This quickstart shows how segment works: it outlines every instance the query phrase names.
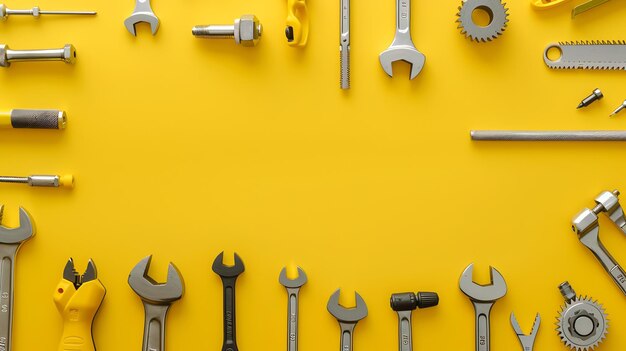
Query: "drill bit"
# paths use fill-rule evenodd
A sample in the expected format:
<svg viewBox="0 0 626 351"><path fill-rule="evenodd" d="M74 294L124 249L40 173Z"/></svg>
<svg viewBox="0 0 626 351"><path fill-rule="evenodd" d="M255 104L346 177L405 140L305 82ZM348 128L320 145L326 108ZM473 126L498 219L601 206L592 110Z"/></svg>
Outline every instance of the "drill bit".
<svg viewBox="0 0 626 351"><path fill-rule="evenodd" d="M11 15L29 15L37 18L41 15L95 15L98 14L94 11L45 11L36 6L31 9L21 10L15 10L7 8L5 4L0 4L0 19L5 20Z"/></svg>
<svg viewBox="0 0 626 351"><path fill-rule="evenodd" d="M609 116L612 117L616 115L616 114L620 112L625 108L626 108L626 99L618 108L613 111L613 113Z"/></svg>
<svg viewBox="0 0 626 351"><path fill-rule="evenodd" d="M341 85L341 89L350 89L350 0L341 0L341 17L340 28L341 32L340 37L340 56L341 76L340 81Z"/></svg>
<svg viewBox="0 0 626 351"><path fill-rule="evenodd" d="M73 187L74 183L73 176L69 175L60 176L58 175L32 175L26 177L4 176L0 176L0 183L18 183L27 184L33 187Z"/></svg>
<svg viewBox="0 0 626 351"><path fill-rule="evenodd" d="M582 100L582 102L578 105L577 109L578 109L589 106L592 103L603 98L603 94L600 90L596 88L592 93L592 94Z"/></svg>

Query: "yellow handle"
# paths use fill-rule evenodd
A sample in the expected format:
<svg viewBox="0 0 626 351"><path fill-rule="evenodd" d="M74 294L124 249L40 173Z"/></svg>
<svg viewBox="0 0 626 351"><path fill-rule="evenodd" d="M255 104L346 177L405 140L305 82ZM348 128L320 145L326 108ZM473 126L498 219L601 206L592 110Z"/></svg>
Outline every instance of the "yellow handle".
<svg viewBox="0 0 626 351"><path fill-rule="evenodd" d="M291 46L305 46L308 40L309 26L309 21L306 4L305 0L288 0L288 12L286 24L287 28L292 28L293 34L293 40L287 42Z"/></svg>
<svg viewBox="0 0 626 351"><path fill-rule="evenodd" d="M94 318L104 298L106 291L100 280L95 280L82 284L77 291L72 282L62 279L58 285L54 295L54 302L63 319L63 334L58 349L60 351L95 351L95 346L92 334L92 326Z"/></svg>
<svg viewBox="0 0 626 351"><path fill-rule="evenodd" d="M571 0L531 0L531 4L537 9L547 9L560 5L569 1Z"/></svg>
<svg viewBox="0 0 626 351"><path fill-rule="evenodd" d="M11 117L11 116L10 112L0 112L0 128L12 128Z"/></svg>

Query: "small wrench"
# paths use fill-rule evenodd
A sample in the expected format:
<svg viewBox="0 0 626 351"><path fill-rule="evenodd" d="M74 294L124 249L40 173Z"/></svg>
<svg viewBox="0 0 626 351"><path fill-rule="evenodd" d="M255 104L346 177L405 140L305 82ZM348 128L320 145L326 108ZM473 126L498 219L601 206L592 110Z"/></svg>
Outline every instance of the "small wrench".
<svg viewBox="0 0 626 351"><path fill-rule="evenodd" d="M286 287L288 296L288 312L287 316L288 334L288 338L287 347L288 351L298 351L298 331L299 309L299 290L308 280L305 272L298 266L298 279L288 279L286 267L282 269L279 276L279 283Z"/></svg>
<svg viewBox="0 0 626 351"><path fill-rule="evenodd" d="M461 276L460 281L460 288L462 292L470 298L475 310L476 334L476 351L490 351L490 313L495 302L506 294L507 290L506 282L500 273L495 268L490 267L491 284L487 285L479 285L473 281L473 264L470 264L465 270Z"/></svg>
<svg viewBox="0 0 626 351"><path fill-rule="evenodd" d="M234 253L234 266L224 266L223 259L224 252L221 252L214 261L212 267L213 271L220 276L223 284L223 319L224 337L222 351L238 351L236 339L236 308L235 287L237 278L245 269L244 263L236 253Z"/></svg>
<svg viewBox="0 0 626 351"><path fill-rule="evenodd" d="M14 283L15 259L21 244L34 236L35 232L34 226L30 216L25 209L19 208L19 218L20 224L18 228L10 229L4 226L0 225L0 350L11 351L12 344L11 342L13 315ZM3 212L3 206L0 204L0 221L1 223Z"/></svg>
<svg viewBox="0 0 626 351"><path fill-rule="evenodd" d="M394 39L390 47L381 53L379 58L384 71L391 77L393 77L392 63L398 61L405 61L411 65L410 80L414 79L423 69L425 61L425 55L418 51L415 47L411 38L410 25L410 10L411 12L410 0L397 0L396 11L397 15L396 32Z"/></svg>
<svg viewBox="0 0 626 351"><path fill-rule="evenodd" d="M182 298L184 291L184 284L182 276L174 264L170 263L168 267L167 283L158 283L148 275L149 268L152 256L148 256L140 261L133 269L129 275L128 282L133 291L140 297L143 303L145 312L145 319L143 339L143 351L165 351L165 325L168 309L176 301Z"/></svg>
<svg viewBox="0 0 626 351"><path fill-rule="evenodd" d="M135 8L133 12L124 22L127 29L132 35L136 36L136 30L135 25L139 23L144 22L149 23L151 28L152 34L155 35L159 27L159 19L154 13L152 9L150 4L150 0L136 0Z"/></svg>
<svg viewBox="0 0 626 351"><path fill-rule="evenodd" d="M368 315L368 310L364 301L360 295L355 292L356 304L355 308L344 308L339 303L340 290L337 290L330 298L327 305L328 311L338 320L341 330L341 338L340 351L353 351L353 334L357 323Z"/></svg>
<svg viewBox="0 0 626 351"><path fill-rule="evenodd" d="M510 320L513 328L521 344L524 351L533 351L534 344L538 331L539 327L541 323L541 319L539 313L537 313L530 335L524 334L516 318L515 317L514 313L511 313Z"/></svg>
<svg viewBox="0 0 626 351"><path fill-rule="evenodd" d="M340 83L341 89L350 89L350 0L340 0L341 7L340 12L341 17L340 20Z"/></svg>

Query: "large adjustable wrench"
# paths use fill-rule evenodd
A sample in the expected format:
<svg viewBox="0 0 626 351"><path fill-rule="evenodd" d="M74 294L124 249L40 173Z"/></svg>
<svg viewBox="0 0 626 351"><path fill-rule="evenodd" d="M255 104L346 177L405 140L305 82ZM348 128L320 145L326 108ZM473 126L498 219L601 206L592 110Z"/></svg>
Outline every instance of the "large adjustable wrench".
<svg viewBox="0 0 626 351"><path fill-rule="evenodd" d="M15 259L21 244L35 235L34 225L25 209L19 208L19 215L20 227L12 229L0 225L0 328L0 350L11 351L11 343L13 312L14 284ZM3 212L3 206L0 205L0 221L1 223Z"/></svg>
<svg viewBox="0 0 626 351"><path fill-rule="evenodd" d="M623 210L618 201L619 191L615 190L613 193L606 191L600 194L595 200L597 205L592 209L585 209L578 214L572 221L572 229L578 236L581 243L587 247L596 257L618 286L622 292L626 295L626 273L606 249L600 240L599 235L599 228L598 215L602 212L606 212L610 219L626 234L626 218Z"/></svg>
<svg viewBox="0 0 626 351"><path fill-rule="evenodd" d="M396 8L396 33L393 41L390 47L379 55L380 61L384 70L389 76L393 77L392 67L392 63L398 61L405 61L411 65L410 79L414 79L423 69L425 61L425 55L418 51L415 47L412 40L410 30L410 10L411 12L410 0L396 0L397 3Z"/></svg>

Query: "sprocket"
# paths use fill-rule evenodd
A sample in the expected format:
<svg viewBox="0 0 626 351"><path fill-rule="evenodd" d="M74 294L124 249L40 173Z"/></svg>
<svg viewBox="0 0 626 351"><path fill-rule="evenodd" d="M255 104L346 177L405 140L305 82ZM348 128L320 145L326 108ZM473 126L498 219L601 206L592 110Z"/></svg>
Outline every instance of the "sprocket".
<svg viewBox="0 0 626 351"><path fill-rule="evenodd" d="M491 41L498 38L505 31L508 21L508 10L506 3L502 3L501 0L464 0L459 8L457 23L459 23L458 27L465 36L465 37L477 42L484 42ZM481 10L485 12L489 15L489 22L486 26L482 26L475 23L472 17L475 10Z"/></svg>
<svg viewBox="0 0 626 351"><path fill-rule="evenodd" d="M589 351L595 349L606 337L608 330L608 321L606 312L602 305L588 297L579 296L569 301L566 301L557 318L557 330L561 339L566 346L573 350L582 351Z"/></svg>

